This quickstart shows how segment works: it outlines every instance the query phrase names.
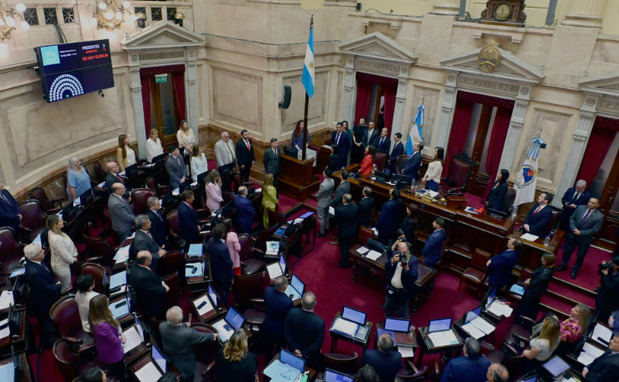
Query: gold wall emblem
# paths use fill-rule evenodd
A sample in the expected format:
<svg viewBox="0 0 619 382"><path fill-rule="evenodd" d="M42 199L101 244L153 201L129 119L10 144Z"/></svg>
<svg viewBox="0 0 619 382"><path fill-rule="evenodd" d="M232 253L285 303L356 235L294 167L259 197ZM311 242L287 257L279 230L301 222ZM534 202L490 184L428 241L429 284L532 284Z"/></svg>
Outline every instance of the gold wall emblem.
<svg viewBox="0 0 619 382"><path fill-rule="evenodd" d="M498 44L496 40L490 39L486 45L481 50L479 54L478 65L480 70L486 73L490 73L494 72L499 65L501 60L501 55L498 49Z"/></svg>

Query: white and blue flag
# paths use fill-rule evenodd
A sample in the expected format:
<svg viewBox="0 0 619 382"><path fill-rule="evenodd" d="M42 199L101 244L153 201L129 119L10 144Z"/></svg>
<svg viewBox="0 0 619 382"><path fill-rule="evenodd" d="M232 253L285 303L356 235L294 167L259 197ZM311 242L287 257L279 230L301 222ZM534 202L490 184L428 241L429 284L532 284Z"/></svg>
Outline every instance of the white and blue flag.
<svg viewBox="0 0 619 382"><path fill-rule="evenodd" d="M310 27L309 39L307 44L303 70L302 81L307 94L311 98L314 93L314 82L315 77L314 72L314 48L313 27Z"/></svg>
<svg viewBox="0 0 619 382"><path fill-rule="evenodd" d="M406 145L406 155L412 155L413 151L413 147L415 142L423 142L423 137L422 132L424 121L424 104L418 105L417 113L408 134Z"/></svg>
<svg viewBox="0 0 619 382"><path fill-rule="evenodd" d="M516 196L514 202L514 207L518 207L520 204L532 202L535 198L535 193L538 174L538 157L541 145L545 142L541 138L535 137L531 139L531 146L527 153L525 158L517 174L514 184L514 188L516 192Z"/></svg>

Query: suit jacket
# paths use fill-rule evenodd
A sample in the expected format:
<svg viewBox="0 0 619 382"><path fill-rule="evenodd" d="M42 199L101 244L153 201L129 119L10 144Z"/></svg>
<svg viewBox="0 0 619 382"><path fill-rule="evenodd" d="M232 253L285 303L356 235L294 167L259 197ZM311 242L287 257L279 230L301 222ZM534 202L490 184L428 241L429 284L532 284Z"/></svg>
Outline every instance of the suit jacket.
<svg viewBox="0 0 619 382"><path fill-rule="evenodd" d="M403 175L411 176L416 181L419 177L418 171L422 163L422 156L420 152L414 152L408 159L406 163L405 167L402 171Z"/></svg>
<svg viewBox="0 0 619 382"><path fill-rule="evenodd" d="M288 344L288 348L293 351L299 349L302 353L304 358L315 360L319 355L324 338L324 320L314 313L306 311L301 308L295 307L288 312L285 322L284 332L286 340Z"/></svg>
<svg viewBox="0 0 619 382"><path fill-rule="evenodd" d="M236 144L236 153L237 161L240 168L241 165L250 166L251 168L252 163L255 159L253 143L248 137L250 144L250 149L248 149L245 143L244 139L241 138Z"/></svg>
<svg viewBox="0 0 619 382"><path fill-rule="evenodd" d="M604 354L592 362L588 367L588 372L585 379L585 382L615 382L619 380L619 353L612 354L611 350L606 350Z"/></svg>
<svg viewBox="0 0 619 382"><path fill-rule="evenodd" d="M184 160L182 155L180 155L176 158L171 154L166 161L165 167L169 177L169 183L172 188L178 188L181 182L180 183L181 178L185 177L185 165Z"/></svg>
<svg viewBox="0 0 619 382"><path fill-rule="evenodd" d="M374 197L367 197L360 200L358 204L358 221L359 225L367 227L371 227L371 222L372 214L374 206Z"/></svg>
<svg viewBox="0 0 619 382"><path fill-rule="evenodd" d="M212 276L214 280L218 282L222 285L228 285L231 283L233 276L233 265L228 248L224 242L213 237L209 239L207 246L207 253L210 255Z"/></svg>
<svg viewBox="0 0 619 382"><path fill-rule="evenodd" d="M393 173L396 169L397 163L399 156L404 154L404 146L402 142L398 141L394 146L392 150L389 158L390 168L392 172Z"/></svg>
<svg viewBox="0 0 619 382"><path fill-rule="evenodd" d="M57 280L51 270L45 266L36 263L26 259L25 274L25 279L30 288L30 295L29 300L37 314L41 317L49 318L49 310L58 298L61 290L61 284L56 284Z"/></svg>
<svg viewBox="0 0 619 382"><path fill-rule="evenodd" d="M364 351L361 365L363 366L367 364L371 365L375 370L381 382L393 382L398 372L402 366L402 357L400 353L396 351L383 352L375 349L368 349Z"/></svg>
<svg viewBox="0 0 619 382"><path fill-rule="evenodd" d="M133 209L130 203L118 195L111 193L108 198L108 206L113 230L122 235L126 235L131 232L135 217L133 213Z"/></svg>
<svg viewBox="0 0 619 382"><path fill-rule="evenodd" d="M547 236L551 229L550 225L552 221L553 217L552 210L550 206L548 205L541 210L535 215L534 212L540 204L536 203L531 209L527 215L524 224L528 224L530 228L530 233L543 238Z"/></svg>
<svg viewBox="0 0 619 382"><path fill-rule="evenodd" d="M372 146L376 147L376 141L379 136L380 136L380 133L377 128L373 129L370 133L369 128L366 130L365 135L364 146Z"/></svg>
<svg viewBox="0 0 619 382"><path fill-rule="evenodd" d="M167 229L167 225L165 220L160 214L153 211L149 209L147 212L147 216L148 216L151 222L151 226L150 231L151 235L155 241L160 247L164 245L166 241Z"/></svg>
<svg viewBox="0 0 619 382"><path fill-rule="evenodd" d="M105 182L105 187L108 192L112 192L112 185L115 183L120 183L125 184L124 180L120 175L116 175L111 173L106 173Z"/></svg>
<svg viewBox="0 0 619 382"><path fill-rule="evenodd" d="M424 261L425 265L432 267L436 267L436 264L440 261L442 253L442 245L446 238L446 233L444 229L435 230L427 239L423 249L422 248L422 253L424 257Z"/></svg>
<svg viewBox="0 0 619 382"><path fill-rule="evenodd" d="M486 381L486 377L487 371L491 363L488 359L482 356L476 359L472 359L466 356L461 356L451 360L446 366L442 376L440 382L469 382Z"/></svg>
<svg viewBox="0 0 619 382"><path fill-rule="evenodd" d="M247 198L239 195L235 195L234 200L236 210L236 222L239 233L251 233L253 223L255 219L256 215L256 211L255 211L251 201Z"/></svg>
<svg viewBox="0 0 619 382"><path fill-rule="evenodd" d="M501 182L492 188L489 193L487 197L488 204L488 208L503 211L505 211L510 207L505 205L508 186L506 182Z"/></svg>
<svg viewBox="0 0 619 382"><path fill-rule="evenodd" d="M187 243L191 243L196 241L199 237L199 231L198 227L199 223L198 219L197 214L194 209L185 202L181 202L178 207L177 211L179 220L179 227L180 235Z"/></svg>
<svg viewBox="0 0 619 382"><path fill-rule="evenodd" d="M146 317L157 317L159 318L163 316L164 298L166 292L160 277L152 271L141 266L135 261L130 270L130 283L135 292L137 301Z"/></svg>
<svg viewBox="0 0 619 382"><path fill-rule="evenodd" d="M383 151L381 152L389 153L391 144L390 139L389 137L384 137L384 141L382 136L378 136L375 140L376 150Z"/></svg>
<svg viewBox="0 0 619 382"><path fill-rule="evenodd" d="M334 186L334 179L327 177L321 183L319 187L318 191L316 195L317 201L317 208L327 208L331 204L332 200L332 194Z"/></svg>
<svg viewBox="0 0 619 382"><path fill-rule="evenodd" d="M353 128L353 135L354 137L357 133L357 137L361 137L360 142L362 142L364 146L367 145L368 135L368 126L366 125L355 125ZM359 142L359 138L357 138L358 140Z"/></svg>
<svg viewBox="0 0 619 382"><path fill-rule="evenodd" d="M270 286L265 289L264 295L265 317L263 327L267 337L272 338L274 343L282 343L284 336L284 322L289 311L293 306L292 300L284 293L277 290L271 286Z"/></svg>
<svg viewBox="0 0 619 382"><path fill-rule="evenodd" d="M337 131L333 131L331 137L331 144L338 144L338 149L337 153L339 160L339 168L345 167L346 164L351 143L350 136L347 132L342 131L339 141L339 144L337 141Z"/></svg>
<svg viewBox="0 0 619 382"><path fill-rule="evenodd" d="M335 220L338 230L338 234L340 238L351 240L356 240L357 238L359 228L358 221L358 206L352 203L345 205L343 203L336 207L335 212Z"/></svg>
<svg viewBox="0 0 619 382"><path fill-rule="evenodd" d="M403 271L401 274L401 281L409 296L409 297L413 297L415 293L415 283L418 277L418 262L417 257L411 254L408 263L409 268L408 271ZM399 253L393 252L389 257L388 261L386 262L385 267L386 274L385 283L388 288L391 284L391 281L395 273L397 268L398 262L394 263L391 263L392 257Z"/></svg>
<svg viewBox="0 0 619 382"><path fill-rule="evenodd" d="M335 207L342 204L342 198L344 194L349 193L350 193L351 185L350 187L350 182L346 180L341 182L340 183L335 190L333 199L332 203L331 203L333 207Z"/></svg>
<svg viewBox="0 0 619 382"><path fill-rule="evenodd" d="M618 309L619 309L619 272L615 272L614 274L602 275L600 278L600 286L597 293L596 302L596 307L599 312L610 313Z"/></svg>
<svg viewBox="0 0 619 382"><path fill-rule="evenodd" d="M169 360L180 372L183 378L187 379L195 374L195 354L193 346L207 341L215 341L214 335L210 333L202 333L188 327L183 324L179 326L174 326L165 321L159 324L159 330L163 347L163 351Z"/></svg>
<svg viewBox="0 0 619 382"><path fill-rule="evenodd" d="M539 267L534 270L531 274L529 286L526 289L521 301L521 306L526 299L527 302L531 301L535 301L539 302L539 300L547 288L548 284L552 277L553 269L545 267Z"/></svg>
<svg viewBox="0 0 619 382"><path fill-rule="evenodd" d="M574 195L576 191L576 187L570 187L564 194L561 200L562 206L561 219L568 219L575 210L571 208L565 206L565 204L574 204L577 206L583 205L587 205L588 202L591 196L589 192L585 190L581 193L577 199L574 199Z"/></svg>
<svg viewBox="0 0 619 382"><path fill-rule="evenodd" d="M273 148L270 148L265 151L264 156L263 162L264 162L265 173L277 175L280 170L280 161L281 149L279 148L276 149L276 153L273 152Z"/></svg>
<svg viewBox="0 0 619 382"><path fill-rule="evenodd" d="M506 285L508 285L511 281L512 270L519 260L519 254L517 251L508 249L502 252L498 255L492 258L489 267L488 265L489 285L499 289Z"/></svg>
<svg viewBox="0 0 619 382"><path fill-rule="evenodd" d="M160 247L153 238L143 231L138 229L135 233L135 236L132 242L131 247L130 253L132 258L134 258L138 251L146 250L150 252L154 260L160 258L159 251Z"/></svg>
<svg viewBox="0 0 619 382"><path fill-rule="evenodd" d="M8 190L4 189L0 193L4 197L0 197L0 226L9 226L15 229L16 232L19 232L20 222L18 214L20 213L20 208L17 202L13 197Z"/></svg>
<svg viewBox="0 0 619 382"><path fill-rule="evenodd" d="M391 235L395 233L404 211L404 207L400 199L393 200L391 199L386 202L383 205L376 225L379 230L379 234L382 232L387 235Z"/></svg>
<svg viewBox="0 0 619 382"><path fill-rule="evenodd" d="M327 168L331 170L332 171L337 171L339 170L343 167L340 162L340 157L336 151L329 156L328 161Z"/></svg>
<svg viewBox="0 0 619 382"><path fill-rule="evenodd" d="M582 221L587 210L588 209L586 205L582 205L578 207L570 217L569 221L570 231L567 236L571 240L576 240L583 243L591 243L594 234L600 230L605 216L597 209L590 213L586 221ZM577 228L580 232L580 235L576 236L571 231Z"/></svg>
<svg viewBox="0 0 619 382"><path fill-rule="evenodd" d="M227 143L220 139L215 145L215 151L217 163L218 167L220 167L230 163L234 163L236 161L236 157L234 145L230 139Z"/></svg>

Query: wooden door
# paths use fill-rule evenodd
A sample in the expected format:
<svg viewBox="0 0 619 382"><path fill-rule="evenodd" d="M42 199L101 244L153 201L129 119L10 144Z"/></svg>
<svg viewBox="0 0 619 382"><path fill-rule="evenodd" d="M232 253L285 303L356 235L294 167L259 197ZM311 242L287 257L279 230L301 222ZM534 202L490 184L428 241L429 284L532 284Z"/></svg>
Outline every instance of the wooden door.
<svg viewBox="0 0 619 382"><path fill-rule="evenodd" d="M601 230L598 235L599 239L605 244L608 244L603 246L609 248L609 245L616 244L616 233L619 226L619 150L614 150L613 154L610 152L606 155L613 155L614 159L613 164L606 181L602 192L600 195L600 210L605 214L605 219Z"/></svg>
<svg viewBox="0 0 619 382"><path fill-rule="evenodd" d="M173 90L172 79L172 73L167 73L166 82L155 81L155 76L150 77L151 84L152 124L151 128L157 128L160 138L165 151L172 145L177 145L176 133L180 123Z"/></svg>
<svg viewBox="0 0 619 382"><path fill-rule="evenodd" d="M466 192L482 196L488 181L488 176L482 173L481 168L482 157L484 152L488 133L490 129L490 123L492 118L493 106L491 105L483 104L482 107L475 137L475 141L470 156L473 161L473 165Z"/></svg>

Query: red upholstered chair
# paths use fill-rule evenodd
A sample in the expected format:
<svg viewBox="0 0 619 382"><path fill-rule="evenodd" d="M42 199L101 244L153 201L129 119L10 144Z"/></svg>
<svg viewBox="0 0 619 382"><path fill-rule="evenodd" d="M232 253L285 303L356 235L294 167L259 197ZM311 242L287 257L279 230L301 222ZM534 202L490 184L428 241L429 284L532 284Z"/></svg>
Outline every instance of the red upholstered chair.
<svg viewBox="0 0 619 382"><path fill-rule="evenodd" d="M399 370L397 374L397 379L403 382L414 381L422 381L426 379L425 374L428 368L427 364L422 369L418 369L412 361L406 360L406 367Z"/></svg>
<svg viewBox="0 0 619 382"><path fill-rule="evenodd" d="M134 213L136 216L140 214L144 214L148 211L147 200L150 197L155 195L155 190L148 188L137 188L132 191L132 202Z"/></svg>
<svg viewBox="0 0 619 382"><path fill-rule="evenodd" d="M178 304L178 299L180 288L180 284L176 273L172 273L162 277L162 281L166 283L170 289L165 295L164 298L165 300L164 305L166 309L173 306Z"/></svg>
<svg viewBox="0 0 619 382"><path fill-rule="evenodd" d="M91 237L82 232L82 237L87 246L87 252L88 256L86 260L90 262L97 262L107 266L113 266L115 262L113 258L115 254L114 250L110 244L106 239L96 237L96 238Z"/></svg>
<svg viewBox="0 0 619 382"><path fill-rule="evenodd" d="M109 281L104 267L95 263L87 262L81 265L81 275L91 275L95 283L94 291L104 294L108 291Z"/></svg>
<svg viewBox="0 0 619 382"><path fill-rule="evenodd" d="M234 282L232 290L235 304L243 311L243 315L246 321L250 325L255 325L260 329L264 321L265 313L256 308L264 303L263 297L265 286L265 271L249 275L235 275Z"/></svg>
<svg viewBox="0 0 619 382"><path fill-rule="evenodd" d="M379 171L383 171L385 167L387 157L386 153L376 151L374 163L376 165L376 169Z"/></svg>
<svg viewBox="0 0 619 382"><path fill-rule="evenodd" d="M30 199L19 205L22 216L21 224L26 238L28 242L32 241L35 237L45 229L46 225L47 213L43 211L42 207L38 200Z"/></svg>
<svg viewBox="0 0 619 382"><path fill-rule="evenodd" d="M218 341L208 341L194 346L194 350L196 357L196 375L202 375L202 381L215 381L214 368L215 370L215 360L218 349ZM216 330L206 324L198 322L199 323L192 323L191 328L202 333L216 333Z"/></svg>
<svg viewBox="0 0 619 382"><path fill-rule="evenodd" d="M238 237L241 248L239 255L240 256L242 273L245 275L252 275L262 271L265 269L265 263L262 259L264 252L261 250L253 247L253 244L249 235L245 234L240 234Z"/></svg>
<svg viewBox="0 0 619 382"><path fill-rule="evenodd" d="M449 165L447 176L441 180L441 193L464 193L472 169L473 161L464 152L453 157Z"/></svg>
<svg viewBox="0 0 619 382"><path fill-rule="evenodd" d="M482 292L482 288L483 282L486 276L487 266L487 262L491 257L490 253L480 249L476 248L471 257L471 263L469 267L465 269L461 276L459 287L462 287L463 284L477 292Z"/></svg>
<svg viewBox="0 0 619 382"><path fill-rule="evenodd" d="M406 163L409 158L409 156L407 155L401 155L398 157L397 164L397 171L400 172L406 167Z"/></svg>
<svg viewBox="0 0 619 382"><path fill-rule="evenodd" d="M178 211L176 209L169 211L166 215L166 221L167 219L169 233L175 238L179 240L182 240L180 236L180 221L178 215Z"/></svg>
<svg viewBox="0 0 619 382"><path fill-rule="evenodd" d="M336 353L321 353L322 357L322 362L324 367L337 371L354 375L357 371L359 367L359 356L357 352L354 352L353 355L344 354Z"/></svg>
<svg viewBox="0 0 619 382"><path fill-rule="evenodd" d="M106 173L102 166L99 162L95 162L93 165L93 180L98 184L105 181L106 175Z"/></svg>
<svg viewBox="0 0 619 382"><path fill-rule="evenodd" d="M34 199L40 202L41 207L47 214L56 213L62 208L61 203L64 199L61 198L57 199L49 199L45 192L43 188L37 187L31 190L29 195L29 199Z"/></svg>
<svg viewBox="0 0 619 382"><path fill-rule="evenodd" d="M16 234L12 227L0 227L0 275L7 275L11 273L11 269L16 265L23 256L23 248L20 242L17 241Z"/></svg>
<svg viewBox="0 0 619 382"><path fill-rule="evenodd" d="M79 375L80 361L79 355L71 350L71 344L64 338L60 338L53 343L52 351L56 364L62 375L65 381L71 381Z"/></svg>
<svg viewBox="0 0 619 382"><path fill-rule="evenodd" d="M70 294L57 300L50 309L50 317L57 327L60 334L72 347L72 351L82 353L91 349L94 347L94 342L92 337L83 331L77 304L74 295Z"/></svg>

